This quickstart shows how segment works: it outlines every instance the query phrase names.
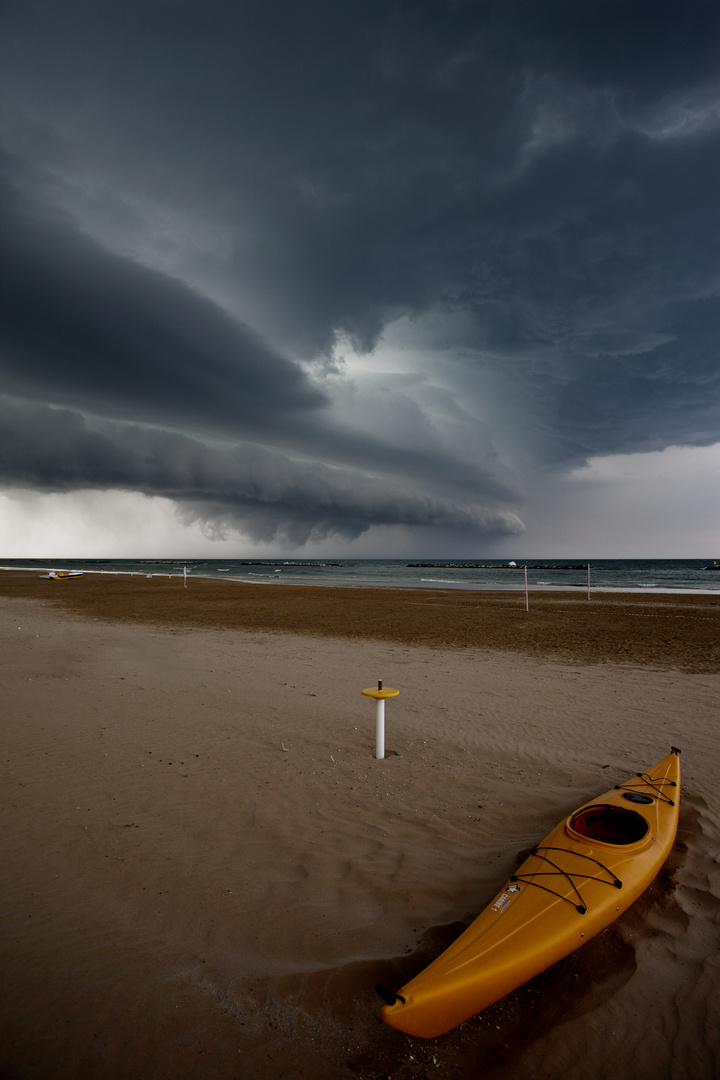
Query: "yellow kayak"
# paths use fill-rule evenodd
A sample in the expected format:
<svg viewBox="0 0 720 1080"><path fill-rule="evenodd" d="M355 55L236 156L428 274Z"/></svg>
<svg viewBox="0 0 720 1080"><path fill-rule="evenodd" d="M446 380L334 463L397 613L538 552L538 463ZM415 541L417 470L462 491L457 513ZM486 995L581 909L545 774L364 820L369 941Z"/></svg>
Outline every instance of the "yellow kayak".
<svg viewBox="0 0 720 1080"><path fill-rule="evenodd" d="M638 898L657 874L673 846L678 822L680 783L679 749L673 748L669 755L653 767L577 809L538 845L483 912L448 949L397 993L377 987L386 1002L381 1013L384 1022L408 1034L424 1037L437 1037L478 1013L570 953L610 924Z"/></svg>

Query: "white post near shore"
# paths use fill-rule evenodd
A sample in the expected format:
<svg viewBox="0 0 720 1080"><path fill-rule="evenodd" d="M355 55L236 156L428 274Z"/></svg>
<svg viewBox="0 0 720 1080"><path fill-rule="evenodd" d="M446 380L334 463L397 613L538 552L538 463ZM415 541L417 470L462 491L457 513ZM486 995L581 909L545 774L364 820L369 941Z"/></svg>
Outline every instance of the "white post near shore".
<svg viewBox="0 0 720 1080"><path fill-rule="evenodd" d="M385 698L399 696L399 690L391 687L383 688L382 680L379 679L377 689L373 687L364 689L360 692L365 696L376 698L376 741L375 756L378 761L385 757Z"/></svg>
<svg viewBox="0 0 720 1080"><path fill-rule="evenodd" d="M527 582L527 564L524 569L525 595L525 610L529 612L528 580Z"/></svg>
<svg viewBox="0 0 720 1080"><path fill-rule="evenodd" d="M590 591L590 564L588 564L587 569L587 596L588 602L591 598Z"/></svg>
<svg viewBox="0 0 720 1080"><path fill-rule="evenodd" d="M183 574L184 586L186 589L187 585L187 568L185 565L183 568Z"/></svg>

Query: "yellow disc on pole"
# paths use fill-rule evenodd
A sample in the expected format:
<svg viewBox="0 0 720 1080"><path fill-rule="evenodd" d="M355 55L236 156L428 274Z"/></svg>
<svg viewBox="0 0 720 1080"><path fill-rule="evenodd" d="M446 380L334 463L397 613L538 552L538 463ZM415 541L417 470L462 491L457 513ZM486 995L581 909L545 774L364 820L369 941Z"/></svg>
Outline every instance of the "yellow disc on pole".
<svg viewBox="0 0 720 1080"><path fill-rule="evenodd" d="M400 692L399 689L388 687L381 689L376 688L378 687L371 687L362 690L360 694L377 699L384 699L389 697L398 696Z"/></svg>

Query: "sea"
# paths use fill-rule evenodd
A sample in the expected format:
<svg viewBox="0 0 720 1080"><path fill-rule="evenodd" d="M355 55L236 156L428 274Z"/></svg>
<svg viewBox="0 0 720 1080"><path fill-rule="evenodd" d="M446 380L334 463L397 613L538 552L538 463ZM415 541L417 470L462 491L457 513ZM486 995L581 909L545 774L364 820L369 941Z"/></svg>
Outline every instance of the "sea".
<svg viewBox="0 0 720 1080"><path fill-rule="evenodd" d="M321 559L102 559L49 559L5 559L0 569L27 569L45 573L54 570L82 571L86 573L201 577L222 580L230 579L277 585L282 583L355 587L412 588L475 591L524 590L527 570L527 588L536 591L591 589L595 591L720 592L720 559L619 560L553 559L404 559L383 560Z"/></svg>

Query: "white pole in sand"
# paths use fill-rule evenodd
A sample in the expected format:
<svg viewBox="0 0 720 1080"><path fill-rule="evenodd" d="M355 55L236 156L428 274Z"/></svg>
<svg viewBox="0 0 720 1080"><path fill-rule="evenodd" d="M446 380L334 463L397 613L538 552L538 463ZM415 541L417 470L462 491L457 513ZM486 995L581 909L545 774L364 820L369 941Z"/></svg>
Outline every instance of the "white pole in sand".
<svg viewBox="0 0 720 1080"><path fill-rule="evenodd" d="M382 680L379 679L377 689L373 687L364 689L360 692L365 696L371 697L376 699L376 747L375 756L377 760L383 759L385 755L384 737L385 733L385 698L399 696L399 690L391 687L383 688Z"/></svg>
<svg viewBox="0 0 720 1080"><path fill-rule="evenodd" d="M525 589L525 610L529 612L529 598L528 593L527 570L527 565L524 569Z"/></svg>
<svg viewBox="0 0 720 1080"><path fill-rule="evenodd" d="M376 704L376 751L375 755L377 760L383 759L385 755L385 699L378 698Z"/></svg>
<svg viewBox="0 0 720 1080"><path fill-rule="evenodd" d="M587 571L588 569L587 582L587 596L588 602L591 598L590 593L590 564L588 564Z"/></svg>
<svg viewBox="0 0 720 1080"><path fill-rule="evenodd" d="M183 572L184 586L186 589L187 585L187 567L185 566L183 568Z"/></svg>

